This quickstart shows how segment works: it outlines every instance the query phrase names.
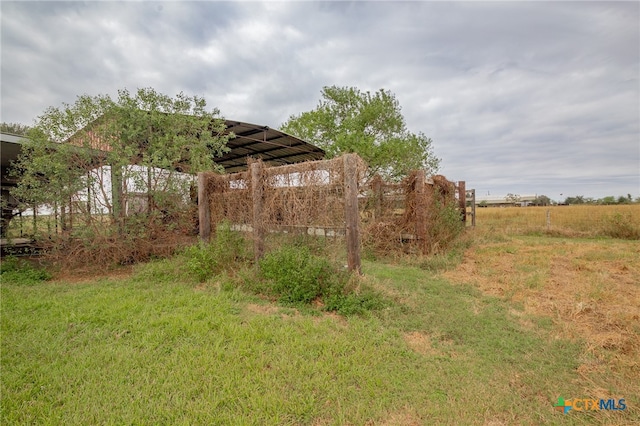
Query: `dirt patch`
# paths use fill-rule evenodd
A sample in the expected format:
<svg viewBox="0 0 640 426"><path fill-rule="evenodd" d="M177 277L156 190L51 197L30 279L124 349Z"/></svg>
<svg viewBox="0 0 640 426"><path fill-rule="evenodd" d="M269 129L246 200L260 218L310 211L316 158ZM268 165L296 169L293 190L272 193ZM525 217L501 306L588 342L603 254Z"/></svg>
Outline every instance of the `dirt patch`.
<svg viewBox="0 0 640 426"><path fill-rule="evenodd" d="M414 351L423 355L438 355L439 351L433 348L431 338L429 335L415 331L416 332L407 333L403 335L403 337L408 346Z"/></svg>
<svg viewBox="0 0 640 426"><path fill-rule="evenodd" d="M281 311L277 306L269 305L253 304L251 303L246 305L246 309L250 312L254 314L270 315L277 314Z"/></svg>
<svg viewBox="0 0 640 426"><path fill-rule="evenodd" d="M460 354L452 349L454 342L439 334L427 334L416 331L412 332L403 334L403 338L408 347L418 354L433 357L438 357L461 358Z"/></svg>
<svg viewBox="0 0 640 426"><path fill-rule="evenodd" d="M367 425L394 426L416 426L424 424L422 420L417 416L413 413L411 409L408 408L403 411L396 412L392 413L387 416L380 422L368 422Z"/></svg>

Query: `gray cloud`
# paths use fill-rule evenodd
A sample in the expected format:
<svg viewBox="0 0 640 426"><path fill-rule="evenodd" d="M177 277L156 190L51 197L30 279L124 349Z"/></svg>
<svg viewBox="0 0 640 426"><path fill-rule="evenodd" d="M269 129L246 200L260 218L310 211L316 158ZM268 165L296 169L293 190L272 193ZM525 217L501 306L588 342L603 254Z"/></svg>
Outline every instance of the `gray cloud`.
<svg viewBox="0 0 640 426"><path fill-rule="evenodd" d="M121 88L151 87L171 95L181 91L202 96L227 117L277 127L291 115L315 108L323 85L357 86L362 90L389 89L397 95L410 130L431 136L437 154L443 159L443 173L452 179L468 180L467 186L494 193L546 193L551 197L582 194L595 197L630 193L640 196L640 29L640 5L636 2L269 2L88 2L1 2L2 33L2 121L30 123L48 107L73 102L78 94L114 94Z"/></svg>

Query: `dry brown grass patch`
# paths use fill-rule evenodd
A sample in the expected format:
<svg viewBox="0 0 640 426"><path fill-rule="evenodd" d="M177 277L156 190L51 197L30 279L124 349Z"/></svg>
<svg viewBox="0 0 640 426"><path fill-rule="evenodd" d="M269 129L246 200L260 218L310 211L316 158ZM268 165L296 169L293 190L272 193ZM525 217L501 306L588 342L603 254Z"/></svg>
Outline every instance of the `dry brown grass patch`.
<svg viewBox="0 0 640 426"><path fill-rule="evenodd" d="M280 309L276 306L270 305L266 305L249 303L245 306L246 310L254 314L271 315L280 313Z"/></svg>
<svg viewBox="0 0 640 426"><path fill-rule="evenodd" d="M423 425L424 423L414 412L410 407L407 407L402 410L388 414L382 421L376 422L368 422L367 425L390 426L414 426Z"/></svg>
<svg viewBox="0 0 640 426"><path fill-rule="evenodd" d="M436 355L440 352L433 348L431 341L431 336L416 331L415 332L407 333L403 335L403 337L408 346L414 351L423 355Z"/></svg>
<svg viewBox="0 0 640 426"><path fill-rule="evenodd" d="M480 244L468 250L462 263L457 269L445 272L444 276L453 282L469 283L486 293L519 303L525 308L521 314L514 308L512 313L525 328L535 327L530 318L543 316L552 318L554 322L553 334L557 337L584 340L586 347L578 372L585 378L585 392L605 378L618 389L625 390L630 394L640 394L637 378L640 374L640 247L636 243L619 240L558 240L521 237L511 237L499 242Z"/></svg>

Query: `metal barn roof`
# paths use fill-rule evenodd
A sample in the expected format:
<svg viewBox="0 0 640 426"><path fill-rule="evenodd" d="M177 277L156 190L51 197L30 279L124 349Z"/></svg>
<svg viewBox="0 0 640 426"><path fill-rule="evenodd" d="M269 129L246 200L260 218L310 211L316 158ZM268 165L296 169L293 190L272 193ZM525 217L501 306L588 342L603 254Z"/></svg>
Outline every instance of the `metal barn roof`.
<svg viewBox="0 0 640 426"><path fill-rule="evenodd" d="M228 132L232 132L237 136L226 144L232 150L220 157L215 157L214 161L224 167L226 172L231 173L247 169L247 161L249 157L259 159L272 166L295 163L313 160L318 160L324 158L323 150L296 137L275 129L264 126L225 119Z"/></svg>
<svg viewBox="0 0 640 426"><path fill-rule="evenodd" d="M296 137L266 126L225 119L226 131L235 133L235 138L228 141L227 145L231 150L221 157L213 157L214 162L223 166L226 172L231 173L247 169L247 161L249 157L262 160L266 163L273 166L316 160L324 158L323 150ZM8 168L9 164L17 159L24 137L2 133L2 148L1 153L3 169Z"/></svg>
<svg viewBox="0 0 640 426"><path fill-rule="evenodd" d="M9 166L11 162L16 160L18 156L21 151L21 145L25 139L24 137L7 133L1 133L0 140L1 145L0 146L0 163L3 168Z"/></svg>

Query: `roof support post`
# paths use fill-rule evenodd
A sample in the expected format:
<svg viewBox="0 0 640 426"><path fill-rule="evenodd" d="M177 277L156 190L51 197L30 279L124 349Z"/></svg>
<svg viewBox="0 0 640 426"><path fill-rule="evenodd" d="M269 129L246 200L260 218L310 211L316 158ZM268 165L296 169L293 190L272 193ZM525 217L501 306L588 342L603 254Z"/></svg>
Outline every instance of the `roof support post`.
<svg viewBox="0 0 640 426"><path fill-rule="evenodd" d="M347 261L349 270L361 274L360 240L359 219L358 192L358 187L357 154L347 154L343 156L344 166L344 197L346 229Z"/></svg>
<svg viewBox="0 0 640 426"><path fill-rule="evenodd" d="M198 204L199 234L200 239L205 242L209 242L211 231L211 218L209 194L207 182L208 183L207 174L203 172L199 172L197 175L198 187Z"/></svg>
<svg viewBox="0 0 640 426"><path fill-rule="evenodd" d="M263 175L264 163L260 160L250 163L250 172L253 214L253 225L252 223L254 242L254 255L256 263L264 256L264 235L265 233L263 219L264 189Z"/></svg>
<svg viewBox="0 0 640 426"><path fill-rule="evenodd" d="M122 227L123 210L122 206L123 198L123 175L121 166L111 165L110 168L112 191L112 213L113 219L118 225L119 232L123 231Z"/></svg>

